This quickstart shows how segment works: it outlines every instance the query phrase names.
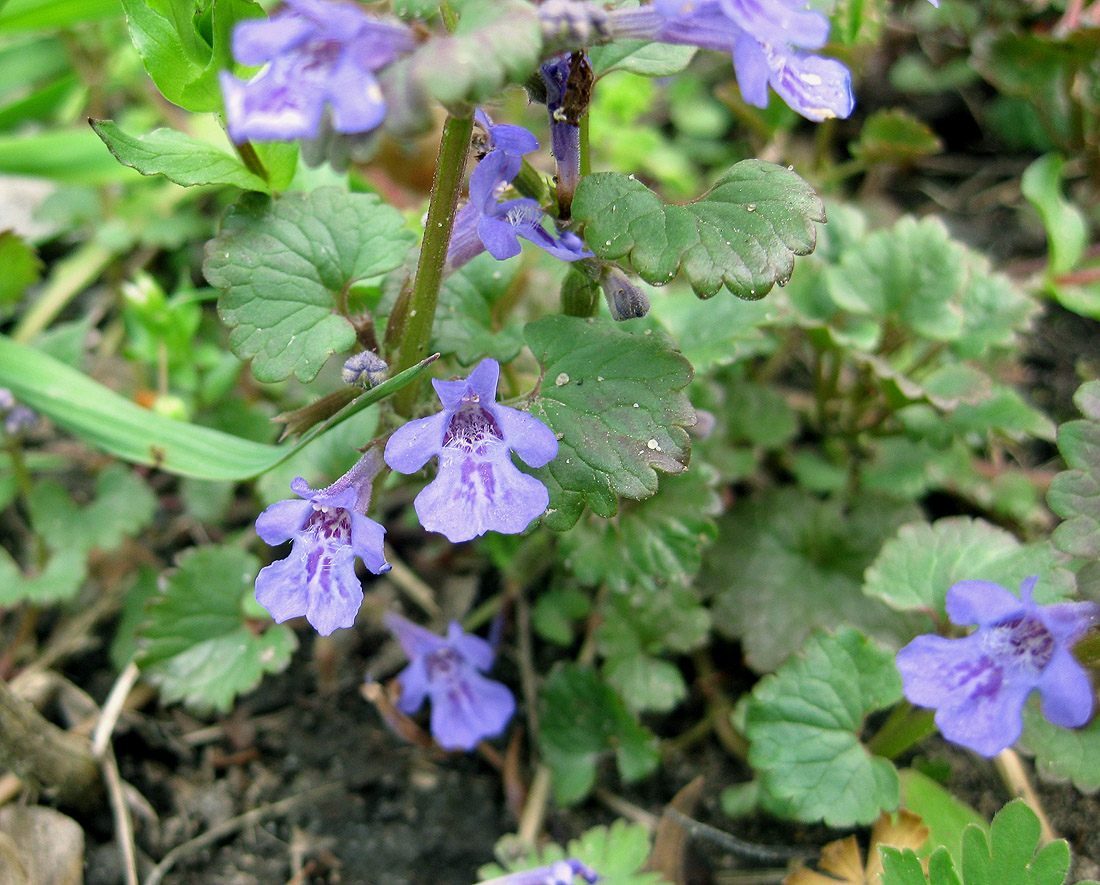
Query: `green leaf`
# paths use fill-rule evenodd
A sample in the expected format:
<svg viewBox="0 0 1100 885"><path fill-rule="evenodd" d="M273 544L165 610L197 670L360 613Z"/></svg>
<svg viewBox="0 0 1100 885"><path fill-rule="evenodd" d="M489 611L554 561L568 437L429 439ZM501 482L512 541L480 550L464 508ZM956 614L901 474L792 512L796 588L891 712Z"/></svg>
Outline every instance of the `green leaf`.
<svg viewBox="0 0 1100 885"><path fill-rule="evenodd" d="M591 610L591 601L588 595L575 587L567 586L553 588L540 594L533 607L531 615L532 627L540 637L561 646L570 646L577 637L577 622L587 617Z"/></svg>
<svg viewBox="0 0 1100 885"><path fill-rule="evenodd" d="M7 551L0 547L0 605L8 606L23 602L46 604L66 601L75 597L86 575L85 553L61 546L51 556L43 568L31 574L23 573Z"/></svg>
<svg viewBox="0 0 1100 885"><path fill-rule="evenodd" d="M322 188L307 194L293 192L275 199L252 193L244 195L225 216L219 236L207 244L204 272L210 283L224 292L219 301L219 314L231 330L229 346L240 359L253 359L252 370L258 381L280 381L293 374L303 383L313 380L330 354L349 350L356 338L351 322L334 312L352 283L390 271L401 264L416 235L405 228L402 214L370 194L350 194L335 188Z"/></svg>
<svg viewBox="0 0 1100 885"><path fill-rule="evenodd" d="M85 507L76 507L60 483L48 481L37 484L29 503L36 532L57 548L63 546L85 554L93 549L112 550L126 537L135 534L151 521L156 508L156 500L148 485L127 467L115 464L103 470L97 478L96 497Z"/></svg>
<svg viewBox="0 0 1100 885"><path fill-rule="evenodd" d="M1048 543L1023 545L1010 533L983 520L964 517L948 517L932 523L916 522L901 527L896 536L884 544L878 556L867 570L863 592L901 610L924 610L944 616L944 602L948 588L962 580L978 579L996 582L1015 593L1023 580L1032 575L1041 576L1035 594L1037 602L1048 603L1073 593L1073 576L1058 564L1058 558Z"/></svg>
<svg viewBox="0 0 1100 885"><path fill-rule="evenodd" d="M1082 792L1091 794L1100 790L1100 717L1094 717L1088 725L1079 729L1068 729L1055 726L1042 716L1037 702L1033 697L1024 709L1024 730L1016 748L1025 753L1034 756L1036 767L1043 777L1059 781L1069 780Z"/></svg>
<svg viewBox="0 0 1100 885"><path fill-rule="evenodd" d="M880 846L879 850L883 861L882 885L928 885L962 885L949 854L945 848L938 849L929 857L929 876L925 875L920 859L912 849L900 850L892 846Z"/></svg>
<svg viewBox="0 0 1100 885"><path fill-rule="evenodd" d="M595 827L585 832L580 838L571 840L565 850L551 842L537 848L516 843L515 837L505 836L498 844L496 853L501 857L516 858L505 868L492 863L478 869L479 879L485 879L544 866L566 858L575 858L599 871L601 883L605 885L661 885L664 881L658 873L642 871L649 857L650 837L645 827L618 819L609 827Z"/></svg>
<svg viewBox="0 0 1100 885"><path fill-rule="evenodd" d="M577 580L588 586L605 586L614 591L625 593L638 586L663 587L669 584L686 584L700 568L703 552L718 536L714 517L721 511L721 503L716 492L717 476L706 464L693 467L684 473L666 478L662 483L661 494L640 502L624 502L619 518L613 521L590 516L560 538L560 548L566 567Z"/></svg>
<svg viewBox="0 0 1100 885"><path fill-rule="evenodd" d="M518 354L523 345L522 329L517 323L509 321L500 329L494 309L514 283L519 262L500 262L485 252L446 278L442 286L432 335L432 349L442 353L454 353L461 365L468 366L486 356L507 364Z"/></svg>
<svg viewBox="0 0 1100 885"><path fill-rule="evenodd" d="M185 187L200 185L232 185L247 190L266 191L269 187L264 180L250 172L239 159L207 142L168 128L160 128L146 135L134 137L124 132L111 120L92 120L92 127L120 163L135 169L143 175L162 174L170 180Z"/></svg>
<svg viewBox="0 0 1100 885"><path fill-rule="evenodd" d="M645 777L657 767L659 760L655 739L630 713L616 693L593 671L569 664L554 672L547 680L541 692L543 709L539 739L540 752L552 772L555 797L562 804L572 804L584 798L594 786L599 761L602 756L614 753L619 773L624 780L633 781Z"/></svg>
<svg viewBox="0 0 1100 885"><path fill-rule="evenodd" d="M179 558L176 570L169 576L162 594L151 599L146 606L147 619L139 630L139 664L145 676L161 688L165 702L182 700L196 710L228 712L236 696L255 687L265 673L281 671L298 643L292 631L284 625L272 626L259 635L247 624L241 598L250 595L259 565L254 556L233 547L203 547L186 551Z"/></svg>
<svg viewBox="0 0 1100 885"><path fill-rule="evenodd" d="M831 828L871 823L883 811L896 811L900 798L898 773L888 760L872 756L857 738L865 716L901 700L901 680L895 666L893 653L875 646L854 629L844 627L833 636L820 630L811 635L800 653L774 674L759 680L746 708L745 734L749 742L749 763L760 776L764 801L777 800L794 819L808 822L822 820Z"/></svg>
<svg viewBox="0 0 1100 885"><path fill-rule="evenodd" d="M919 515L917 509L872 495L861 496L847 512L837 501L822 501L793 487L764 492L742 500L719 523L719 534L697 583L714 597L712 609L716 630L741 641L747 664L760 671L773 670L800 647L812 628L848 622L897 648L923 628L931 627L927 619L899 616L885 606L872 604L860 591L862 574L883 543L902 523Z"/></svg>
<svg viewBox="0 0 1100 885"><path fill-rule="evenodd" d="M1081 386L1075 394L1074 401L1085 418L1063 424L1058 430L1058 446L1070 470L1059 473L1052 482L1048 494L1048 502L1052 510L1066 520L1055 529L1052 540L1058 548L1073 556L1093 560L1100 559L1100 381L1092 381Z"/></svg>
<svg viewBox="0 0 1100 885"><path fill-rule="evenodd" d="M222 99L217 77L219 71L232 66L230 47L233 27L239 21L264 15L263 9L252 0L212 0L210 27L212 46L198 28L198 13L194 0L122 0L131 37L149 75L163 95L171 102L193 112L221 111Z"/></svg>
<svg viewBox="0 0 1100 885"><path fill-rule="evenodd" d="M921 817L921 822L929 828L929 838L919 852L923 855L941 846L947 849L953 859L961 860L962 834L968 826L975 825L988 832L988 824L976 811L930 778L910 767L899 771L901 786L901 805Z"/></svg>
<svg viewBox="0 0 1100 885"><path fill-rule="evenodd" d="M736 418L736 423L730 422L729 437L732 441L747 443L769 449L783 448L797 434L799 425L797 416L780 391L766 385L744 381L733 382L727 391L724 406L725 413Z"/></svg>
<svg viewBox="0 0 1100 885"><path fill-rule="evenodd" d="M608 518L618 511L616 495L634 499L645 499L657 490L657 472L678 473L686 469L691 444L684 428L695 423L695 412L683 390L692 379L692 368L662 335L634 334L611 322L557 316L544 318L526 326L525 337L543 371L542 385L531 405L531 412L560 435L559 455L548 465L533 472L550 490L550 505L543 522L554 531L566 530L576 522L586 504L597 514Z"/></svg>
<svg viewBox="0 0 1100 885"><path fill-rule="evenodd" d="M584 226L586 243L602 260L629 261L637 273L650 284L665 285L682 269L698 297L712 297L723 285L740 298L761 299L776 283L785 284L794 270L794 256L811 253L817 240L814 222L825 222L823 205L809 184L785 167L749 159L733 166L703 197L682 206L664 204L658 196L633 177L615 173L598 173L584 177L578 188L572 209L574 218Z"/></svg>
<svg viewBox="0 0 1100 885"><path fill-rule="evenodd" d="M1089 237L1087 222L1082 212L1062 196L1062 178L1063 158L1056 154L1046 154L1031 164L1024 172L1020 182L1022 193L1039 213L1047 235L1049 252L1048 275L1056 276L1073 270L1084 253Z"/></svg>
<svg viewBox="0 0 1100 885"><path fill-rule="evenodd" d="M891 319L916 335L936 341L950 341L959 337L963 329L963 314L957 300L966 282L963 247L951 238L944 224L934 217L919 221L905 216L889 230L877 231L864 239L859 248L845 252L839 265L827 272L826 278L829 295L838 306L854 314L873 317L881 322Z"/></svg>
<svg viewBox="0 0 1100 885"><path fill-rule="evenodd" d="M79 129L64 129L0 136L0 173L46 178L66 184L99 185L127 180L132 177L103 149L103 143L86 126Z"/></svg>
<svg viewBox="0 0 1100 885"><path fill-rule="evenodd" d="M1004 807L992 820L989 840L979 827L968 828L963 837L962 876L965 885L1062 885L1069 869L1070 853L1066 840L1058 840L1039 847L1041 827L1037 816L1022 799L1016 799Z"/></svg>
<svg viewBox="0 0 1100 885"><path fill-rule="evenodd" d="M910 163L923 157L938 153L942 150L942 143L936 134L926 124L903 109L885 109L873 112L862 125L858 141L849 146L854 157L869 165L881 163Z"/></svg>
<svg viewBox="0 0 1100 885"><path fill-rule="evenodd" d="M697 373L704 374L714 367L737 362L769 350L771 344L759 327L774 317L777 308L771 299L756 301L727 298L704 302L692 296L686 291L667 291L652 300L651 313L672 336Z"/></svg>
<svg viewBox="0 0 1100 885"><path fill-rule="evenodd" d="M154 466L172 473L204 479L246 479L260 474L285 460L326 431L400 389L423 373L432 360L427 360L365 392L322 425L316 427L291 446L264 445L198 425L175 420L143 408L69 366L37 350L0 335L0 386L8 387L19 400L92 445L132 463Z"/></svg>
<svg viewBox="0 0 1100 885"><path fill-rule="evenodd" d="M3 269L3 274L0 278L0 316L7 316L11 309L23 296L27 288L39 280L44 265L38 257L34 248L11 230L0 232L0 265Z"/></svg>
<svg viewBox="0 0 1100 885"><path fill-rule="evenodd" d="M23 31L37 31L65 29L82 22L117 16L119 12L117 0L7 0L0 7L0 32L9 33Z"/></svg>
<svg viewBox="0 0 1100 885"><path fill-rule="evenodd" d="M621 70L652 77L667 77L681 72L687 67L697 51L696 47L649 42L641 40L618 40L612 43L590 48L588 52L594 74L598 77L616 70Z"/></svg>

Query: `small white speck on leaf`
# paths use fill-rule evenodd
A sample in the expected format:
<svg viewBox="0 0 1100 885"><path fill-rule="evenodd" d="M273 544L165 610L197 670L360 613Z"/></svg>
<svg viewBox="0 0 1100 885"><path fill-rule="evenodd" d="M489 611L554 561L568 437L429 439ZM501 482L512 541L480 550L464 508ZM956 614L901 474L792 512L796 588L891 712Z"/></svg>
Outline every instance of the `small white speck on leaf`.
<svg viewBox="0 0 1100 885"><path fill-rule="evenodd" d="M755 203L750 203L748 204L747 204L746 208L748 212L754 212L757 208Z"/></svg>
<svg viewBox="0 0 1100 885"><path fill-rule="evenodd" d="M555 382L556 386L560 387L565 385L569 383L570 379L567 373L562 372L556 377Z"/></svg>
<svg viewBox="0 0 1100 885"><path fill-rule="evenodd" d="M634 408L639 408L639 404L636 402L631 406Z"/></svg>
<svg viewBox="0 0 1100 885"><path fill-rule="evenodd" d="M660 445L656 439L650 439L647 443L647 447L652 450L660 450Z"/></svg>
<svg viewBox="0 0 1100 885"><path fill-rule="evenodd" d="M602 382L604 379L604 377L602 376L597 376L597 380L598 382Z"/></svg>

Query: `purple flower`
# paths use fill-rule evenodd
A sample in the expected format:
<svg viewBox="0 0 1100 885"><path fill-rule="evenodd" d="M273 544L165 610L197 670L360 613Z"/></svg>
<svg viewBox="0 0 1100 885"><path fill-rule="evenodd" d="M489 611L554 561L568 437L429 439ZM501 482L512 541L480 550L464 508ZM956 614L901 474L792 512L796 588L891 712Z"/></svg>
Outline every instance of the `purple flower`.
<svg viewBox="0 0 1100 885"><path fill-rule="evenodd" d="M1037 576L1023 581L1019 598L997 584L976 579L953 584L946 596L946 611L953 622L962 625L977 624L979 629L965 638L949 639L933 635L918 636L897 654L897 666L902 675L904 696L913 704L936 708L935 723L945 738L990 757L1016 742L1022 730L1022 707L1033 689L1040 691L1042 715L1058 726L1072 728L1084 725L1093 713L1093 695L1088 676L1069 649L1097 619L1100 607L1091 602L1038 605L1031 600Z"/></svg>
<svg viewBox="0 0 1100 885"><path fill-rule="evenodd" d="M499 364L493 359L484 359L465 380L432 382L443 405L442 413L408 422L394 433L386 445L384 459L389 466L400 473L412 473L422 468L433 455L439 458L438 476L416 496L414 507L423 528L441 533L452 542L467 541L490 530L511 534L520 533L546 509L550 497L544 483L518 470L509 455L513 450L529 466L542 467L557 455L558 443L554 433L533 415L495 403Z"/></svg>
<svg viewBox="0 0 1100 885"><path fill-rule="evenodd" d="M828 38L829 20L798 0L654 0L653 5L613 12L613 29L618 37L636 37L727 52L732 54L740 90L745 101L756 107L767 107L769 84L793 110L813 121L849 116L854 106L850 73L841 62L800 51L821 48Z"/></svg>
<svg viewBox="0 0 1100 885"><path fill-rule="evenodd" d="M546 216L535 199L521 198L500 202L504 192L519 173L523 155L539 148L538 140L523 127L492 124L484 112L478 111L478 123L486 132L485 146L492 146L471 174L468 203L456 214L446 265L453 271L487 249L499 261L520 254L519 237L523 237L561 260L572 261L592 256L575 233L564 231L555 237L542 226Z"/></svg>
<svg viewBox="0 0 1100 885"><path fill-rule="evenodd" d="M471 751L481 740L501 733L515 711L515 701L511 692L503 685L480 675L491 668L494 656L493 646L480 637L464 633L457 622L451 621L445 639L394 613L387 613L384 620L387 627L395 634L411 663L397 676L402 686L397 708L407 715L415 714L427 697L431 698L432 708L430 728L435 739L443 749Z"/></svg>
<svg viewBox="0 0 1100 885"><path fill-rule="evenodd" d="M256 599L278 623L303 615L323 637L337 629L352 626L363 599L362 587L355 573L354 559L357 555L375 575L390 570L383 553L384 527L365 516L371 493L371 482L382 466L376 449L372 448L342 477L324 490L312 490L300 476L291 483L291 489L304 500L283 500L270 505L256 520L256 531L264 541L273 546L294 540L290 555L261 569L256 580Z"/></svg>
<svg viewBox="0 0 1100 885"><path fill-rule="evenodd" d="M478 152L483 156L493 151L500 151L511 157L520 158L526 154L539 149L539 143L536 137L524 127L506 124L495 124L484 110L477 108L474 117L478 131L475 135ZM520 169L517 163L516 172Z"/></svg>
<svg viewBox="0 0 1100 885"><path fill-rule="evenodd" d="M572 885L578 875L585 883L597 883L602 877L591 868L574 858L568 858L541 867L509 874L479 883L479 885Z"/></svg>
<svg viewBox="0 0 1100 885"><path fill-rule="evenodd" d="M551 146L557 169L556 184L559 209L562 218L568 218L573 197L580 180L580 130L577 109L568 107L566 101L571 73L576 63L578 70L587 72L587 89L591 88L591 70L586 56L582 53L564 54L543 64L540 68L540 74L546 88L546 103L550 118ZM575 100L587 102L587 95Z"/></svg>
<svg viewBox="0 0 1100 885"><path fill-rule="evenodd" d="M246 82L223 71L220 76L229 131L234 141L285 141L317 138L322 128L322 118L327 108L332 131L348 134L367 132L380 124L385 114L385 105L375 73L415 46L414 34L402 24L381 22L366 15L356 4L315 0L286 0L289 9L266 21L249 19L237 25L233 35L233 53L240 65L267 67Z"/></svg>

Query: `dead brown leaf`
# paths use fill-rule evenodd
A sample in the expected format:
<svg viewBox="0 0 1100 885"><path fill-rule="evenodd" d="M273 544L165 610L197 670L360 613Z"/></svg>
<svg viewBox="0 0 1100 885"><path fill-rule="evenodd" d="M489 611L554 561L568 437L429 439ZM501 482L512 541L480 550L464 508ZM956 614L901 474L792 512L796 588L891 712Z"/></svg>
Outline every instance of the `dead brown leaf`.
<svg viewBox="0 0 1100 885"><path fill-rule="evenodd" d="M811 870L800 862L783 881L783 885L835 885L839 882L849 885L880 885L880 875L883 871L878 846L883 845L916 850L928 839L929 829L922 824L919 816L903 809L893 816L884 812L872 827L870 848L866 864L861 856L856 838L852 836L824 845L818 864L818 870Z"/></svg>

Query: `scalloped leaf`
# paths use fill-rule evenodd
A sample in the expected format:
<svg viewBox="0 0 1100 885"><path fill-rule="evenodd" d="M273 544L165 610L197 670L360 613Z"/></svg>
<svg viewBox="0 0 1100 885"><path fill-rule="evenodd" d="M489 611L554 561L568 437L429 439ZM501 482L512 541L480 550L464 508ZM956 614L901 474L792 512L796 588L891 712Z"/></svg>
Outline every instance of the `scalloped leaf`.
<svg viewBox="0 0 1100 885"><path fill-rule="evenodd" d="M637 780L651 773L660 762L655 738L628 710L619 696L594 671L574 665L568 665L552 673L540 693L543 707L539 737L540 753L552 772L555 797L563 804L572 804L584 798L594 787L599 759L606 754L614 754L620 775L627 781Z"/></svg>
<svg viewBox="0 0 1100 885"><path fill-rule="evenodd" d="M1069 780L1083 793L1094 793L1100 790L1100 716L1095 716L1089 724L1079 729L1068 729L1055 726L1042 716L1036 699L1032 697L1024 709L1024 730L1016 748L1022 752L1035 757L1036 768L1045 777L1059 781Z"/></svg>
<svg viewBox="0 0 1100 885"><path fill-rule="evenodd" d="M1054 532L1052 540L1057 547L1072 556L1093 560L1100 559L1100 381L1093 381L1080 386L1073 399L1085 418L1061 425L1058 430L1058 446L1070 470L1058 474L1052 482L1048 495L1048 502L1052 510L1065 520Z"/></svg>
<svg viewBox="0 0 1100 885"><path fill-rule="evenodd" d="M745 710L745 735L749 741L748 761L761 779L763 804L777 803L787 815L803 822L824 821L828 826L843 827L873 822L882 811L896 811L901 796L897 770L889 760L873 756L858 740L865 716L900 701L902 688L892 652L878 647L853 628L843 628L834 635L819 630L810 636L800 653L772 675L763 677L753 690Z"/></svg>
<svg viewBox="0 0 1100 885"><path fill-rule="evenodd" d="M618 512L617 496L634 499L646 498L657 492L657 471L676 474L685 470L690 456L690 443L685 427L695 424L695 411L683 390L694 375L690 365L662 334L633 333L609 321L553 316L528 324L525 337L544 373L541 387L529 410L559 435L559 455L545 467L532 471L550 490L550 505L543 522L557 532L573 526L587 503L597 515L608 517Z"/></svg>
<svg viewBox="0 0 1100 885"><path fill-rule="evenodd" d="M178 559L176 568L169 576L162 592L146 603L146 618L137 632L139 649L137 661L145 677L160 687L166 702L182 700L195 710L228 712L237 695L255 688L264 674L284 669L298 643L292 630L285 625L269 625L261 634L250 623L242 600L250 599L260 562L253 556L237 548L208 546L185 551Z"/></svg>
<svg viewBox="0 0 1100 885"><path fill-rule="evenodd" d="M943 616L946 591L958 581L973 579L993 581L1015 593L1023 580L1032 575L1040 575L1035 594L1036 602L1046 604L1071 595L1074 589L1073 575L1058 565L1058 557L1048 543L1023 545L1010 533L983 520L964 517L948 517L931 524L920 522L902 526L895 537L888 541L866 573L863 592L901 610L926 610Z"/></svg>
<svg viewBox="0 0 1100 885"><path fill-rule="evenodd" d="M708 553L698 585L712 595L715 629L741 642L747 663L758 671L773 670L799 648L814 627L849 623L898 648L928 620L900 615L881 605L870 603L860 591L863 572L887 537L903 523L920 513L911 505L896 504L876 495L864 496L846 512L838 502L824 501L792 487L760 493L740 502L719 521L719 538Z"/></svg>
<svg viewBox="0 0 1100 885"><path fill-rule="evenodd" d="M614 173L597 173L585 177L579 185L572 208L573 216L584 228L586 243L600 259L629 262L637 274L653 285L665 285L682 269L697 296L707 298L716 294L723 285L740 298L761 299L776 283L785 284L794 270L794 256L808 254L814 250L817 233L814 222L825 222L824 206L814 190L803 179L785 167L756 160L745 160L732 167L698 200L682 205L667 205L635 177Z"/></svg>
<svg viewBox="0 0 1100 885"><path fill-rule="evenodd" d="M302 383L313 380L330 354L349 350L356 337L350 322L335 312L338 301L353 283L388 272L401 265L416 235L405 228L403 215L371 194L348 193L328 186L307 194L292 192L275 199L254 193L245 194L226 214L219 235L207 244L203 271L211 284L224 292L219 300L219 315L231 329L229 346L240 359L252 359L252 371L259 381L274 382L295 375Z"/></svg>

